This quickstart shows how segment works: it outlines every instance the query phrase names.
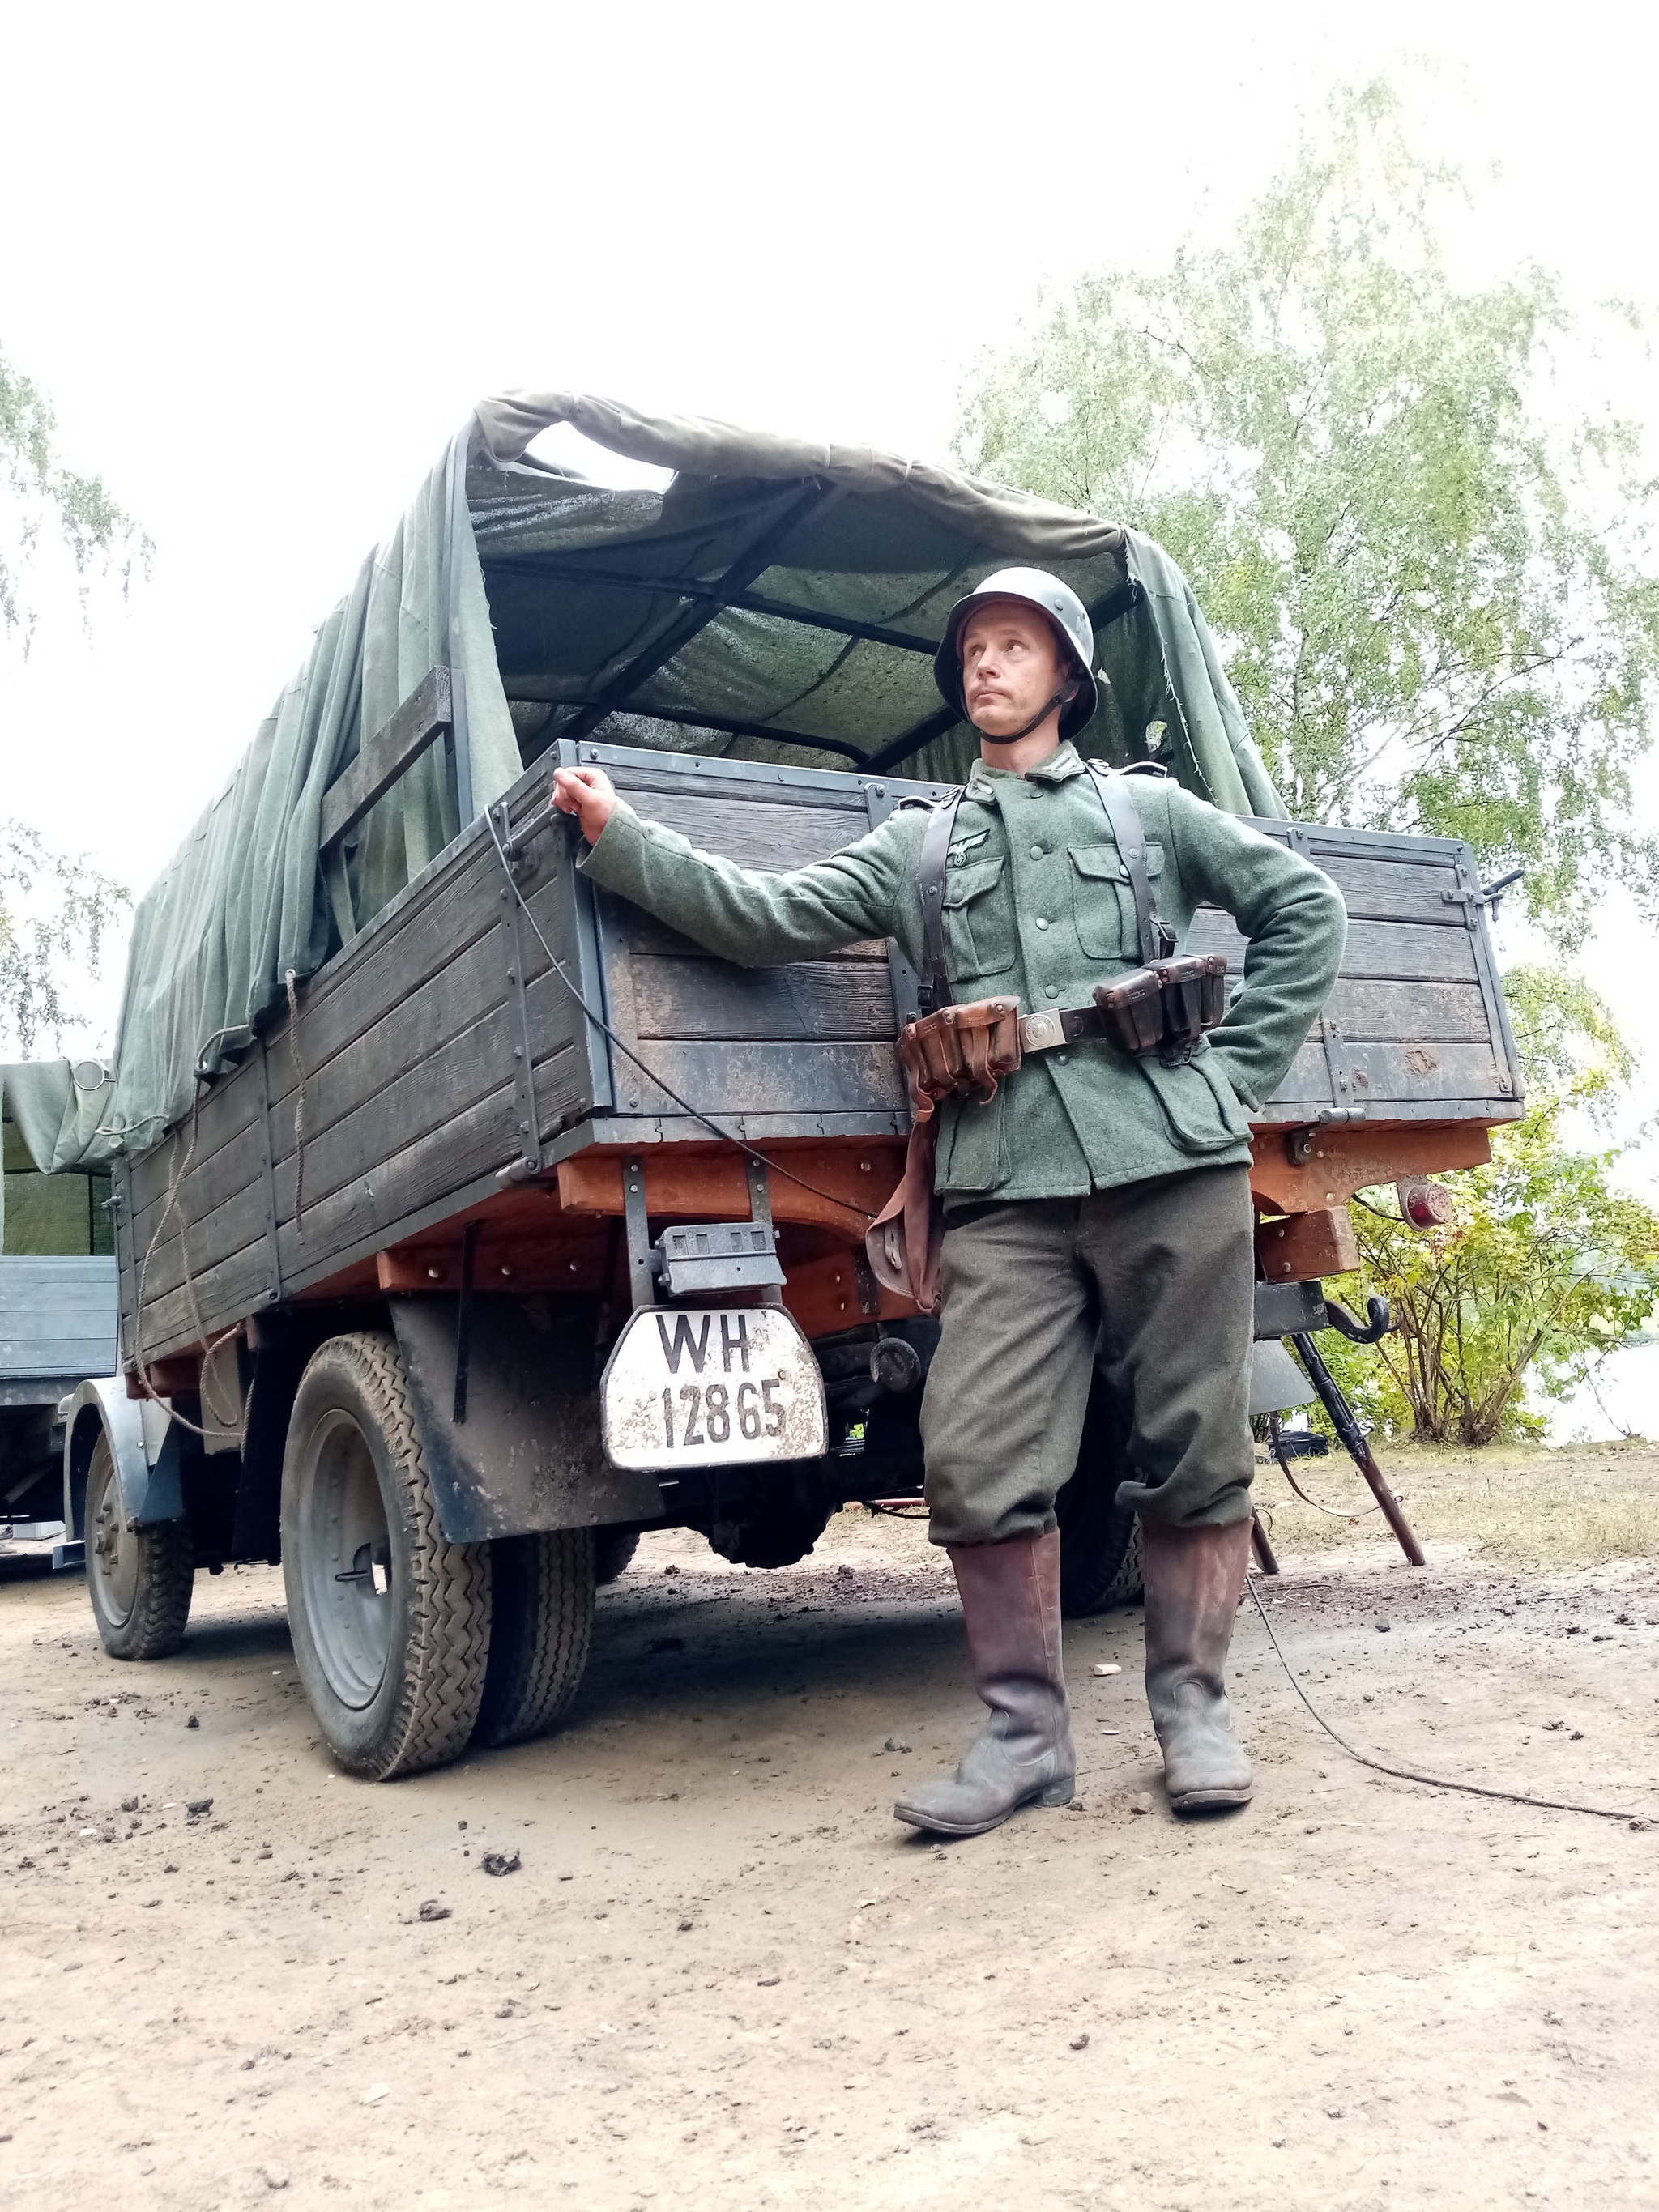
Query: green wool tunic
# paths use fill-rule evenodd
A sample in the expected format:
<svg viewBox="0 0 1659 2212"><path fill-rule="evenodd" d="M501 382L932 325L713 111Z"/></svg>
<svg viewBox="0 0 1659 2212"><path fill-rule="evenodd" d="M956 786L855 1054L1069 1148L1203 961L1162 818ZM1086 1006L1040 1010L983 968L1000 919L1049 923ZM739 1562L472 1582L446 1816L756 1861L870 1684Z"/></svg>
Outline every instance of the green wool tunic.
<svg viewBox="0 0 1659 2212"><path fill-rule="evenodd" d="M1177 1170L1248 1161L1249 1118L1281 1080L1337 975L1346 935L1346 913L1336 887L1311 863L1161 776L1137 774L1127 780L1147 836L1148 866L1161 914L1183 933L1200 902L1230 912L1248 939L1243 981L1224 1020L1188 1063L1173 1068L1097 1041L1030 1056L988 1104L954 1098L941 1109L937 1182L948 1203L1074 1197ZM1094 984L1141 963L1130 882L1091 777L1069 743L1023 775L975 765L957 816L945 897L949 979L957 1001L1017 994L1023 1012L1089 1005ZM702 851L620 801L583 864L591 877L734 963L755 966L812 957L865 938L891 936L917 968L924 966L917 863L926 812L907 808L824 862L783 873L755 872Z"/></svg>

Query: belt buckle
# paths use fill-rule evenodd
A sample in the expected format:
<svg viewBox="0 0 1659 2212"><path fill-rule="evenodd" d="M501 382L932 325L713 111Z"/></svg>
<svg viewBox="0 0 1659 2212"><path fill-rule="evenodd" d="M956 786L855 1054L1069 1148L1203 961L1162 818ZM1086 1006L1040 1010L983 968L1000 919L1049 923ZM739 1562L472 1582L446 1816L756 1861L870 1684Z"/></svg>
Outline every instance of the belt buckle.
<svg viewBox="0 0 1659 2212"><path fill-rule="evenodd" d="M1019 1029L1022 1050L1028 1053L1042 1051L1055 1048L1066 1042L1061 1013L1057 1010L1049 1010L1020 1017Z"/></svg>

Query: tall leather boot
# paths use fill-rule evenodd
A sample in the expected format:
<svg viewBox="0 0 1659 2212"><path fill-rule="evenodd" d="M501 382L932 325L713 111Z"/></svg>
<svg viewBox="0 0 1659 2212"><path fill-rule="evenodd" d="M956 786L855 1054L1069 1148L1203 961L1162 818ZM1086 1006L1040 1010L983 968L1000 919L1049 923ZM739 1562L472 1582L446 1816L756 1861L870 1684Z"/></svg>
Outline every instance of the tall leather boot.
<svg viewBox="0 0 1659 2212"><path fill-rule="evenodd" d="M1180 1815L1244 1804L1253 1793L1251 1765L1236 1733L1224 1686L1224 1664L1249 1559L1251 1526L1248 1518L1225 1526L1179 1528L1143 1519L1146 1694L1155 1729L1164 1753L1166 1786L1172 1811Z"/></svg>
<svg viewBox="0 0 1659 2212"><path fill-rule="evenodd" d="M1033 1799L1048 1808L1069 1803L1074 1793L1075 1762L1062 1668L1060 1603L1060 1535L1055 1534L988 1545L948 1547L963 1609L975 1686L991 1713L952 1776L921 1788L895 1804L896 1818L931 1832L964 1837L988 1832Z"/></svg>

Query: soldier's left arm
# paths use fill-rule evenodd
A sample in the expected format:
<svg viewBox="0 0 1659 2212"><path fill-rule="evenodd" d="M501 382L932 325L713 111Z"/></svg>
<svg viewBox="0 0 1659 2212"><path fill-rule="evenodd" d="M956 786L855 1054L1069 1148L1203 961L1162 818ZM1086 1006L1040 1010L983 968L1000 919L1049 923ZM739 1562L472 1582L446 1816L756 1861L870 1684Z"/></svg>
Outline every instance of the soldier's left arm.
<svg viewBox="0 0 1659 2212"><path fill-rule="evenodd" d="M1322 871L1240 819L1174 786L1166 787L1170 836L1182 881L1194 900L1212 903L1232 915L1247 940L1243 986L1209 1042L1246 1108L1259 1110L1281 1081L1338 976L1346 939L1346 914L1340 891Z"/></svg>

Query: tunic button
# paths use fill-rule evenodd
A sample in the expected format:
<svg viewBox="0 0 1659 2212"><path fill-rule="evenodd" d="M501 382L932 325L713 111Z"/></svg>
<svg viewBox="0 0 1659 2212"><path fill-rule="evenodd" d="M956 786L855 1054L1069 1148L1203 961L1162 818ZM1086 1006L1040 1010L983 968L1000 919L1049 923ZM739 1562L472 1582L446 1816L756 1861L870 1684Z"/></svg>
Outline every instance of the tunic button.
<svg viewBox="0 0 1659 2212"><path fill-rule="evenodd" d="M1056 1065L1067 1065L1068 1054L1062 1050L1054 1055Z"/></svg>
<svg viewBox="0 0 1659 2212"><path fill-rule="evenodd" d="M1044 848L1039 844L1034 844L1030 849L1030 856L1034 859L1038 859L1044 856Z"/></svg>
<svg viewBox="0 0 1659 2212"><path fill-rule="evenodd" d="M1038 918L1036 921L1035 927L1040 930L1046 930L1049 924L1047 919Z"/></svg>
<svg viewBox="0 0 1659 2212"><path fill-rule="evenodd" d="M1060 994L1059 987L1052 986L1046 987L1046 995L1050 999L1056 999Z"/></svg>

